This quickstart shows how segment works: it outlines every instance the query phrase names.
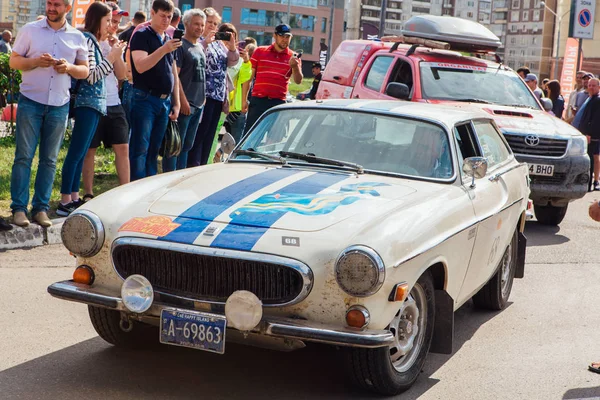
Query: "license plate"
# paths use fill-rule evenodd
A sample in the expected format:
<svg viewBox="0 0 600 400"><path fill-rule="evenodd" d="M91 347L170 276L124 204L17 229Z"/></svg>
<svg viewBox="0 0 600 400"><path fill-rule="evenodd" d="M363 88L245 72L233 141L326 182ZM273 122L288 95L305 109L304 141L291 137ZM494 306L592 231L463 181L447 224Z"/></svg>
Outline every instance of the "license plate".
<svg viewBox="0 0 600 400"><path fill-rule="evenodd" d="M200 312L164 309L161 313L160 334L160 342L164 344L186 347L223 354L225 349L226 318L218 315Z"/></svg>
<svg viewBox="0 0 600 400"><path fill-rule="evenodd" d="M554 167L553 165L537 164L529 164L529 175L553 176Z"/></svg>

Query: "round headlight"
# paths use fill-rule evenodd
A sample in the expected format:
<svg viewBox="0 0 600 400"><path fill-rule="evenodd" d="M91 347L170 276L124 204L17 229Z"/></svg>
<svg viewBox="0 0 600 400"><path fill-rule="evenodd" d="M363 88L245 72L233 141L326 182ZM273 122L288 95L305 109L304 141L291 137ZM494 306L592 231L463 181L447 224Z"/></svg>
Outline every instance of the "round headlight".
<svg viewBox="0 0 600 400"><path fill-rule="evenodd" d="M262 303L256 295L249 291L239 290L231 294L228 298L225 305L225 314L229 325L241 331L249 331L255 328L260 322L262 318Z"/></svg>
<svg viewBox="0 0 600 400"><path fill-rule="evenodd" d="M61 237L64 245L69 251L78 256L85 257L91 257L99 252L104 242L104 231L103 226L98 216L86 210L82 210L70 215L63 223L61 231Z"/></svg>
<svg viewBox="0 0 600 400"><path fill-rule="evenodd" d="M355 297L366 297L375 294L381 287L385 278L385 267L382 259L375 251L365 246L352 246L342 252L336 263L335 270L336 279L338 284L343 291Z"/></svg>
<svg viewBox="0 0 600 400"><path fill-rule="evenodd" d="M123 303L128 310L137 313L142 313L148 310L151 306L154 299L154 292L151 283L144 276L136 274L137 275L132 275L126 278L121 288L121 295Z"/></svg>

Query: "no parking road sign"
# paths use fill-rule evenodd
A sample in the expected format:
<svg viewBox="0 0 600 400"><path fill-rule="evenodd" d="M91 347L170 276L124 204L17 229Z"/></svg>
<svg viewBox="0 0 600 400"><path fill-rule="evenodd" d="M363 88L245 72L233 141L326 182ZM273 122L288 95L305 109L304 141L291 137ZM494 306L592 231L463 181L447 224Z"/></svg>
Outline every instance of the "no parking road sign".
<svg viewBox="0 0 600 400"><path fill-rule="evenodd" d="M570 33L570 37L585 39L593 39L596 0L574 0L572 3L571 14Z"/></svg>

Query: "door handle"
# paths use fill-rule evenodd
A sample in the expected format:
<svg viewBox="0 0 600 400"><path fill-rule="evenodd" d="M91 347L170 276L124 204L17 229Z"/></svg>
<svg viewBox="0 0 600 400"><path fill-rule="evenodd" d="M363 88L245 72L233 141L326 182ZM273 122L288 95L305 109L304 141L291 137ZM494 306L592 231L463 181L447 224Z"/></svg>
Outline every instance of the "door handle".
<svg viewBox="0 0 600 400"><path fill-rule="evenodd" d="M357 99L359 99L359 95L357 94L352 98Z"/></svg>

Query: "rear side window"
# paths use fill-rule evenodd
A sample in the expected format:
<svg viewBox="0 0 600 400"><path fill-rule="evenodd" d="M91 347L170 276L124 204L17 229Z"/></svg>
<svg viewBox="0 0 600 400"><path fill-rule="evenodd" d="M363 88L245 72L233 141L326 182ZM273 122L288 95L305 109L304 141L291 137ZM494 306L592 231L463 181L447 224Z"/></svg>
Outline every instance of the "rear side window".
<svg viewBox="0 0 600 400"><path fill-rule="evenodd" d="M474 122L475 130L479 140L483 154L488 160L488 166L491 167L502 163L510 157L510 151L501 138L499 134L490 121L478 121Z"/></svg>
<svg viewBox="0 0 600 400"><path fill-rule="evenodd" d="M373 62L369 71L365 82L365 86L370 89L380 92L384 82L384 80L391 65L394 59L393 57L385 56L378 56Z"/></svg>

